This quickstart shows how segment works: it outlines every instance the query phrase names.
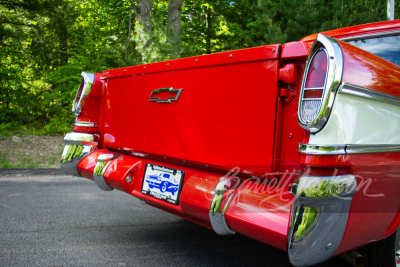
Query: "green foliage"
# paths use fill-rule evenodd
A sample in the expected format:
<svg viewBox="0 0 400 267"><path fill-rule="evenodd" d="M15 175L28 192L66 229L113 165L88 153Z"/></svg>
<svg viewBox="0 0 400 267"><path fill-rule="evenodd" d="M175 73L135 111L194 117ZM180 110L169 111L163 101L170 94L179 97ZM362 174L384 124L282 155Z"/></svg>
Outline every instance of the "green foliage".
<svg viewBox="0 0 400 267"><path fill-rule="evenodd" d="M85 1L69 0L13 0L0 2L0 129L3 135L27 133L44 134L61 134L71 129L74 119L70 111L73 99L78 86L81 71L101 72L109 69L167 60L177 56L186 57L269 44L294 41L313 33L357 24L386 20L386 1L376 0L243 0L228 1L224 0L185 0L182 11L181 51L174 51L174 47L168 40L166 31L169 0L153 0L152 20L153 30L149 35L145 33L142 26L135 20L136 14L133 14L131 35L127 59L125 59L131 0L89 0ZM396 18L400 18L400 1L396 1ZM151 39L150 45L144 45Z"/></svg>
<svg viewBox="0 0 400 267"><path fill-rule="evenodd" d="M140 63L144 64L163 61L167 60L172 59L173 48L173 44L169 41L164 24L159 18L153 18L153 31L151 35L145 32L143 25L138 23L136 26L136 33L133 39L136 45L136 49L139 55L142 62ZM145 45L151 39L151 43L146 48Z"/></svg>
<svg viewBox="0 0 400 267"><path fill-rule="evenodd" d="M304 210L302 220L298 228L296 236L296 239L298 239L302 237L306 234L307 234L310 229L315 223L318 217L318 213L319 214L317 209L312 207L305 207ZM298 215L298 209L296 213L296 219Z"/></svg>
<svg viewBox="0 0 400 267"><path fill-rule="evenodd" d="M330 197L342 194L343 193L349 189L349 185L342 181L328 180L322 180L321 182L317 183L316 183L312 186L298 191L297 194L300 195L303 193L308 197Z"/></svg>

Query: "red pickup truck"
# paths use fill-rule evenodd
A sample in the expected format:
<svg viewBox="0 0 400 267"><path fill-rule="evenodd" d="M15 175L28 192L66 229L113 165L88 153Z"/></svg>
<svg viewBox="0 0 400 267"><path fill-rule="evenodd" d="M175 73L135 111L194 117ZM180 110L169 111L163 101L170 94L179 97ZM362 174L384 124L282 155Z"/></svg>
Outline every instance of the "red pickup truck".
<svg viewBox="0 0 400 267"><path fill-rule="evenodd" d="M66 173L91 179L103 190L117 189L132 195L150 205L212 229L219 235L241 234L286 251L293 266L310 266L341 254L355 264L364 264L366 258L370 266L399 266L399 237L396 233L400 220L400 19L345 28L308 36L297 42L278 44L111 70L98 74L82 72L82 78L73 106L73 113L77 116L73 132L66 134L61 166ZM171 180L174 190L150 182L146 177L160 177L164 175Z"/></svg>

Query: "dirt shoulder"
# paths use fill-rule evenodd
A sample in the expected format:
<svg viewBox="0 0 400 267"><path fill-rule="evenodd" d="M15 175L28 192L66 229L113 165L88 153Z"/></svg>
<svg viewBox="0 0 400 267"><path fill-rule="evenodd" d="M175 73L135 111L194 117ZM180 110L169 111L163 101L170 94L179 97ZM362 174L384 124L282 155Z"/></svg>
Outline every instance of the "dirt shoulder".
<svg viewBox="0 0 400 267"><path fill-rule="evenodd" d="M27 136L20 136L19 139L10 137L0 137L0 168L60 168L60 159L63 148L64 147L63 136L36 136L31 135Z"/></svg>

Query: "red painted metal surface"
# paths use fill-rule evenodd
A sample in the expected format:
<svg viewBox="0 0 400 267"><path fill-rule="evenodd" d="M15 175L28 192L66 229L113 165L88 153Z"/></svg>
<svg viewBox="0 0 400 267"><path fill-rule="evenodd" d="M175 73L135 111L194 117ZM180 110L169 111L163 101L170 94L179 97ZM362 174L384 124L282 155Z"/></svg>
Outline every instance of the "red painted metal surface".
<svg viewBox="0 0 400 267"><path fill-rule="evenodd" d="M321 32L321 34L337 38L342 38L349 37L366 34L400 30L400 20L399 19L395 20L378 22L360 25L343 28L324 32ZM301 41L306 42L313 42L318 34L314 34L303 38Z"/></svg>
<svg viewBox="0 0 400 267"><path fill-rule="evenodd" d="M188 167L150 159L146 157L140 158L114 152L120 156L113 160L104 175L105 181L109 186L137 197L144 201L148 204L210 228L209 211L215 188L222 175L213 172L200 170ZM293 197L288 192L286 187L272 187L260 180L245 180L227 210L227 223L237 232L286 251L286 239L290 214L290 203ZM181 170L185 172L179 204L177 205L141 193L142 185L146 163L150 163ZM100 148L82 160L78 165L81 175L93 181L92 173L98 156L103 153L110 153L110 151ZM133 178L129 184L126 179L127 174Z"/></svg>
<svg viewBox="0 0 400 267"><path fill-rule="evenodd" d="M135 66L111 70L107 70L102 73L102 79L121 77L136 75L143 75L153 73L164 72L176 70L193 69L205 67L211 67L234 64L264 60L278 59L279 55L278 53L280 45L269 45L259 47L237 50L233 51L200 56L175 60Z"/></svg>
<svg viewBox="0 0 400 267"><path fill-rule="evenodd" d="M278 45L269 46L232 52L232 58L226 53L202 56L200 61L205 62L203 67L193 68L194 61L190 62L186 59L174 62L182 67L176 70L145 73L138 75L118 77L120 70L109 71L112 78L107 81L107 93L103 97L101 122L104 126L103 135L103 147L124 148L146 153L174 158L181 161L195 162L204 166L211 165L225 169L238 166L249 174L262 174L271 171L276 110L278 67L278 59L272 49L278 49ZM183 90L178 100L170 103L149 102L149 97L153 90L170 87ZM236 57L240 60L234 64L227 64L230 60L234 61ZM134 73L137 67L133 67L126 73ZM166 68L156 63L153 68ZM241 63L240 58L248 59Z"/></svg>
<svg viewBox="0 0 400 267"><path fill-rule="evenodd" d="M400 97L400 73L400 67L382 58L365 51L347 43L339 41L343 51L344 65L342 82L348 83L356 85L380 92Z"/></svg>
<svg viewBox="0 0 400 267"><path fill-rule="evenodd" d="M297 83L293 86L289 86L288 89L294 96L293 101L284 104L283 112L282 116L280 120L282 123L282 129L280 133L281 138L280 151L280 158L279 156L280 167L279 171L283 173L288 170L291 171L300 169L300 165L298 161L298 154L297 150L298 146L298 143L308 143L309 138L309 134L303 129L299 125L297 121L297 112L298 100L300 92L301 83L304 70L305 66L305 62L301 63L297 64L298 75L297 76Z"/></svg>
<svg viewBox="0 0 400 267"><path fill-rule="evenodd" d="M227 211L226 216L227 224L232 230L280 249L286 251L287 237L290 215L291 204L293 200L293 196L288 191L288 187L277 187L271 186L267 180L246 180L240 188L231 203Z"/></svg>
<svg viewBox="0 0 400 267"><path fill-rule="evenodd" d="M307 43L299 41L300 42L293 42L282 45L281 60L285 62L288 61L292 62L297 61L302 61L304 62L307 58L309 54L311 48Z"/></svg>
<svg viewBox="0 0 400 267"><path fill-rule="evenodd" d="M292 85L296 84L297 80L297 66L295 65L296 64L290 63L279 69L279 74L278 79L288 85Z"/></svg>

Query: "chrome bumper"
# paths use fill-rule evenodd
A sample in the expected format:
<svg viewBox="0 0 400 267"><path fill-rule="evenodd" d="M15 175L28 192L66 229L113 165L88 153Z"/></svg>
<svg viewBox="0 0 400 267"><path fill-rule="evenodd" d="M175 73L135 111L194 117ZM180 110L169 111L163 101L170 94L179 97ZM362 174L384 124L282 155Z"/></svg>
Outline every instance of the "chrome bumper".
<svg viewBox="0 0 400 267"><path fill-rule="evenodd" d="M332 257L338 249L343 237L345 231L352 198L357 186L355 177L351 174L331 177L323 176L303 176L293 185L292 193L297 197L293 204L290 225L288 235L288 253L291 263L295 266L310 266L324 261Z"/></svg>
<svg viewBox="0 0 400 267"><path fill-rule="evenodd" d="M68 174L75 176L81 176L79 172L77 167L80 160L91 152L95 148L97 148L97 144L95 141L94 135L90 134L71 132L73 133L67 133L64 138L65 146L62 154L61 159L60 165L62 170Z"/></svg>
<svg viewBox="0 0 400 267"><path fill-rule="evenodd" d="M98 144L95 140L95 136L91 134L81 133L71 132L73 133L67 133L64 138L65 146L61 158L61 169L68 174L81 177L81 176L78 170L78 165L81 160L86 156L96 149ZM106 153L98 156L96 162L95 169L94 167L93 177L96 184L101 190L109 191L113 190L105 181L104 174L112 162L119 154L110 154Z"/></svg>

